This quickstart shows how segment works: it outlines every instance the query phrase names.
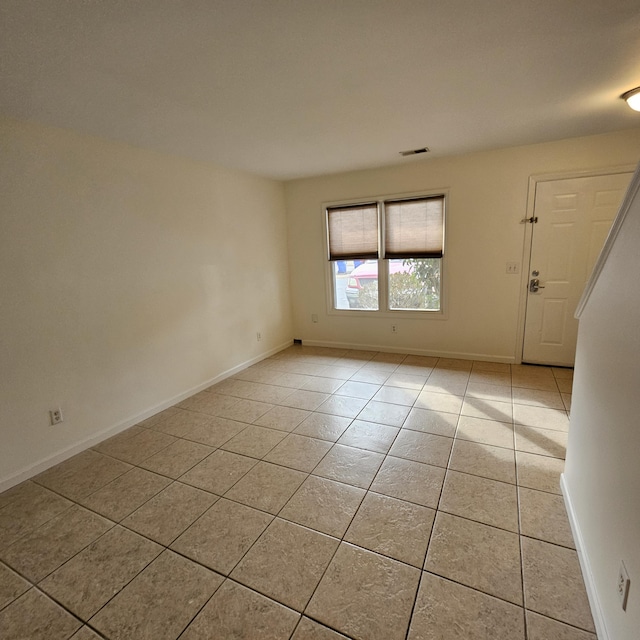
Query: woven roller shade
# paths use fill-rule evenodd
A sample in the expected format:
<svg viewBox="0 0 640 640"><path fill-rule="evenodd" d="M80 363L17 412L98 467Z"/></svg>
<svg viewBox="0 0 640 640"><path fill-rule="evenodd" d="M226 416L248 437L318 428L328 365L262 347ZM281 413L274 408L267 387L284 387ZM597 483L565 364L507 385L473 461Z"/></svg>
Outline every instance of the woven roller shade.
<svg viewBox="0 0 640 640"><path fill-rule="evenodd" d="M329 260L364 259L375 259L379 257L378 240L378 211L376 203L359 205L327 208L329 244Z"/></svg>
<svg viewBox="0 0 640 640"><path fill-rule="evenodd" d="M389 259L398 258L439 258L443 257L444 237L444 195L426 198L385 202L385 258Z"/></svg>

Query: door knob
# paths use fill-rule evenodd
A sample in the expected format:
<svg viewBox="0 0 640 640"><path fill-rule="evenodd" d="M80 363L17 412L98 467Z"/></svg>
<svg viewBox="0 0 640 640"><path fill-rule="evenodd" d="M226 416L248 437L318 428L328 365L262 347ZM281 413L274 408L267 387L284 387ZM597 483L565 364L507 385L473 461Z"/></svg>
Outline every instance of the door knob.
<svg viewBox="0 0 640 640"><path fill-rule="evenodd" d="M529 287L529 291L533 293L537 293L539 289L546 288L538 283L540 282L538 278L534 278L530 280Z"/></svg>

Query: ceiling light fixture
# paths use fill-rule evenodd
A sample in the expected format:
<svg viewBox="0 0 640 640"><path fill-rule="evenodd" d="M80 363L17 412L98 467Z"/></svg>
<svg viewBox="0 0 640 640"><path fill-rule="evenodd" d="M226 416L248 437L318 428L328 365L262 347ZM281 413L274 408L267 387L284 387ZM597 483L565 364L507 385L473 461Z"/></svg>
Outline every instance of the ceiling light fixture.
<svg viewBox="0 0 640 640"><path fill-rule="evenodd" d="M636 111L640 111L640 87L637 87L624 93L624 94L620 97L626 101L630 108Z"/></svg>

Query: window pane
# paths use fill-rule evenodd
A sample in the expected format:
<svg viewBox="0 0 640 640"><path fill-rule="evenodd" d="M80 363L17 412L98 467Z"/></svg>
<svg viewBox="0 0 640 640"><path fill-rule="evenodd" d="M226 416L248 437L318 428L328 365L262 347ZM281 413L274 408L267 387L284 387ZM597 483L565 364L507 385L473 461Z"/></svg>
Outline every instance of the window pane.
<svg viewBox="0 0 640 640"><path fill-rule="evenodd" d="M360 260L352 260L344 261L333 261L334 295L334 308L339 309L353 309L378 310L378 264L377 260L364 261Z"/></svg>
<svg viewBox="0 0 640 640"><path fill-rule="evenodd" d="M399 259L389 260L389 308L395 310L411 310L440 311L440 305L441 259L435 258L427 259Z"/></svg>

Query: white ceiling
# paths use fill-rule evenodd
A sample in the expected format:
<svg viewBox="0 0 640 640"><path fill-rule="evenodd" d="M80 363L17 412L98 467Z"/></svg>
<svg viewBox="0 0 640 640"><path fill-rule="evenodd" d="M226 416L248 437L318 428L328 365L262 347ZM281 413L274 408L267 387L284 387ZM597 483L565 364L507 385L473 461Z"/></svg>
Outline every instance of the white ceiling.
<svg viewBox="0 0 640 640"><path fill-rule="evenodd" d="M0 0L0 111L11 115L282 179L407 162L427 156L402 159L397 152L427 145L435 157L604 132L640 126L640 113L631 112L618 95L640 84L640 1L631 0Z"/></svg>

